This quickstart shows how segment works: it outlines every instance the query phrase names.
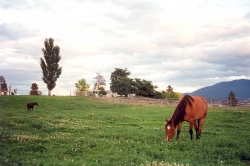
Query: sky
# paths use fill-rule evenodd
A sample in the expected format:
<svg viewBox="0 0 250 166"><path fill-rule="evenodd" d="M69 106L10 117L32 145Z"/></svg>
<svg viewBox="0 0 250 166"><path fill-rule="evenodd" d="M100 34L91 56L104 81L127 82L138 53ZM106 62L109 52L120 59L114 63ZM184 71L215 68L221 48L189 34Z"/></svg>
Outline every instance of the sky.
<svg viewBox="0 0 250 166"><path fill-rule="evenodd" d="M93 83L96 73L100 73L106 80L106 90L109 90L110 78L111 73L117 68L126 69L131 72L130 78L138 78L147 80L158 86L159 91L166 90L168 85L171 85L175 92L185 93L194 91L204 87L213 85L220 82L241 79L250 79L250 0L206 0L178 0L172 1L166 0L67 0L0 0L0 76L4 77L8 86L11 85L12 89L17 88L18 92L31 90L31 83L37 83L40 91L47 90L46 85L42 80L42 71L40 65L40 58L43 58L42 48L44 48L44 40L50 37L54 39L54 44L60 47L60 54L62 58L59 63L62 68L62 73L56 83L56 87L52 91L75 91L75 83L83 77L93 88Z"/></svg>

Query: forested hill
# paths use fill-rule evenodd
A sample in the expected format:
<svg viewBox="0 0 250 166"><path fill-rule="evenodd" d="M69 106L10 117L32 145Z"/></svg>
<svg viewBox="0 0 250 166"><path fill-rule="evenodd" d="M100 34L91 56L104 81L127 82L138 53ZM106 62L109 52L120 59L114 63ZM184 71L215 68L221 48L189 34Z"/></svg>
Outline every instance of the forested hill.
<svg viewBox="0 0 250 166"><path fill-rule="evenodd" d="M233 92L238 100L241 100L250 99L250 80L245 79L241 79L239 80L235 80L227 82L221 82L214 85L205 87L188 94L202 96L208 99L212 98L213 99L227 99L229 95L230 91L234 91Z"/></svg>

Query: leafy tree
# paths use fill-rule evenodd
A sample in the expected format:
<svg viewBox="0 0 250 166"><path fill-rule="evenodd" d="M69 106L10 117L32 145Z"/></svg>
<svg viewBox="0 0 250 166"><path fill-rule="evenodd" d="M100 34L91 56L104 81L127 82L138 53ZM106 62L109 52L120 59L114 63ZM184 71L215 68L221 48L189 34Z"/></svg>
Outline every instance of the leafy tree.
<svg viewBox="0 0 250 166"><path fill-rule="evenodd" d="M166 98L179 98L179 94L175 92L174 91L172 87L170 86L172 85L168 85L168 86L166 90Z"/></svg>
<svg viewBox="0 0 250 166"><path fill-rule="evenodd" d="M155 91L154 98L157 99L165 99L165 96L163 92Z"/></svg>
<svg viewBox="0 0 250 166"><path fill-rule="evenodd" d="M78 83L75 83L75 87L77 88L77 95L82 95L88 88L89 90L90 85L85 82L87 81L83 78L84 79L78 80Z"/></svg>
<svg viewBox="0 0 250 166"><path fill-rule="evenodd" d="M111 85L113 81L118 80L123 77L127 77L126 78L131 74L127 69L127 68L124 69L116 68L115 67L115 71L111 73L111 79L110 77L111 83Z"/></svg>
<svg viewBox="0 0 250 166"><path fill-rule="evenodd" d="M232 106L236 106L238 104L238 100L236 98L235 93L234 95L233 91L230 91L228 98L229 102L229 105Z"/></svg>
<svg viewBox="0 0 250 166"><path fill-rule="evenodd" d="M178 92L175 92L176 97L180 99L181 98L183 97L183 94Z"/></svg>
<svg viewBox="0 0 250 166"><path fill-rule="evenodd" d="M106 85L106 81L102 75L99 74L101 73L97 73L96 72L97 76L93 78L97 81L94 82L94 88L95 90L101 88L101 87L105 87Z"/></svg>
<svg viewBox="0 0 250 166"><path fill-rule="evenodd" d="M125 95L126 98L128 96L128 94L133 93L133 89L132 87L133 81L134 80L126 77L121 77L117 80L114 80L112 83L111 87L109 88L114 92L115 92L120 95Z"/></svg>
<svg viewBox="0 0 250 166"><path fill-rule="evenodd" d="M33 90L30 91L30 95L39 95L38 90L38 85L35 83L33 83L31 89Z"/></svg>
<svg viewBox="0 0 250 166"><path fill-rule="evenodd" d="M131 73L125 68L126 69L115 68L115 71L111 73L111 77L110 78L111 82L110 85L110 89L114 92L118 93L120 95L125 95L127 97L129 93L131 93L133 89L132 90L133 79L128 78L128 77Z"/></svg>
<svg viewBox="0 0 250 166"><path fill-rule="evenodd" d="M42 78L44 82L45 83L47 84L48 92L48 96L52 95L51 94L52 89L56 86L56 82L62 72L62 68L60 66L59 68L58 62L60 61L61 57L59 54L60 54L60 47L56 45L55 47L54 44L54 39L50 38L48 39L46 38L44 42L45 48L46 49L42 48L42 49L44 56L45 62L41 57L40 60L40 65L43 73Z"/></svg>
<svg viewBox="0 0 250 166"><path fill-rule="evenodd" d="M160 95L161 96L159 91L158 93L156 90L158 87L153 85L152 82L153 81L142 80L138 78L136 78L135 81L136 91L137 89L136 95L141 96L155 98L156 96L156 92L157 92L157 96L158 96L157 99Z"/></svg>

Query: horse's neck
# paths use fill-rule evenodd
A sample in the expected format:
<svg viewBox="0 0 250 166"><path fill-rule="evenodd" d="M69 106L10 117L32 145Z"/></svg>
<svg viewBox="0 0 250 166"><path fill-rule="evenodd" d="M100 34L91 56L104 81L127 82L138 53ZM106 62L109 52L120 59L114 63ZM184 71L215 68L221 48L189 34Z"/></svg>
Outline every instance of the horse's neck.
<svg viewBox="0 0 250 166"><path fill-rule="evenodd" d="M175 119L177 118L172 118L171 121L173 119L174 123L174 127L176 127L180 121L181 120Z"/></svg>
<svg viewBox="0 0 250 166"><path fill-rule="evenodd" d="M176 127L179 123L180 122L183 120L184 116L183 111L185 110L176 110L172 116L171 120L175 121L174 122L174 127Z"/></svg>

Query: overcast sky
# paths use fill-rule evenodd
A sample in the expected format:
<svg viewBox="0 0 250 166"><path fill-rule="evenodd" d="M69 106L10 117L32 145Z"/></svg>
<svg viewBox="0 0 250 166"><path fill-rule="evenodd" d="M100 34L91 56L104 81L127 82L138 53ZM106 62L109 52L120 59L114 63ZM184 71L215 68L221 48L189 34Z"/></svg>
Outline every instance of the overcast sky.
<svg viewBox="0 0 250 166"><path fill-rule="evenodd" d="M7 84L19 90L29 90L33 82L37 83L40 90L47 90L46 85L41 78L40 58L43 57L42 49L45 38L54 38L54 44L60 46L62 58L58 65L62 67L62 72L53 91L67 91L74 90L76 81L84 78L92 85L97 72L103 75L109 86L111 73L117 68L126 68L132 73L129 78L139 78L151 81L158 86L158 90L165 90L170 84L176 92L190 92L206 86L210 86L223 81L229 81L237 79L250 79L250 0L244 0L192 0L188 1L182 0L154 0L148 1L138 0L38 0L0 0L0 76L4 76Z"/></svg>

